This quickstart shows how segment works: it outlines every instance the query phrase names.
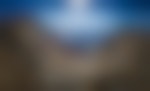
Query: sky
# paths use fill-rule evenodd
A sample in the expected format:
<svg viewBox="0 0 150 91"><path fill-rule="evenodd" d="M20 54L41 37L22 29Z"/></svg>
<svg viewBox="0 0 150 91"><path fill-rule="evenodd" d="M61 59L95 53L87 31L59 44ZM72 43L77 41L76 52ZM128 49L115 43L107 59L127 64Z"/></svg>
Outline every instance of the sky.
<svg viewBox="0 0 150 91"><path fill-rule="evenodd" d="M0 3L0 19L3 19L16 16L18 15L25 14L29 15L34 20L38 22L39 22L39 24L45 28L42 31L53 34L60 37L63 41L72 42L72 41L89 43L88 44L88 45L93 44L98 41L103 39L108 38L112 35L122 31L118 28L125 26L137 26L141 25L145 26L145 25L149 26L150 24L150 1L148 0L1 0Z"/></svg>

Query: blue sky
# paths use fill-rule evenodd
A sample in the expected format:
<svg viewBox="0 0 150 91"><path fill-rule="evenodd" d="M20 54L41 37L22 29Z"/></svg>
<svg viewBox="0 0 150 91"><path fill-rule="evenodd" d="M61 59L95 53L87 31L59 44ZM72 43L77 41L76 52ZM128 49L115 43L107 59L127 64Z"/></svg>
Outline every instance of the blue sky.
<svg viewBox="0 0 150 91"><path fill-rule="evenodd" d="M88 11L90 11L91 12L80 13L77 11L76 13L73 9L69 11L67 0L0 0L0 18L6 18L14 16L20 14L25 13L29 15L41 23L41 25L42 25L48 29L50 25L51 26L56 30L53 32L56 32L67 39L71 39L72 36L73 38L72 39L79 37L83 39L82 41L92 41L92 42L96 40L97 36L107 37L116 32L118 32L116 28L117 27L121 26L124 24L134 25L138 26L143 24L144 25L149 25L150 17L150 1L148 0L90 0ZM54 31L49 31L52 32Z"/></svg>

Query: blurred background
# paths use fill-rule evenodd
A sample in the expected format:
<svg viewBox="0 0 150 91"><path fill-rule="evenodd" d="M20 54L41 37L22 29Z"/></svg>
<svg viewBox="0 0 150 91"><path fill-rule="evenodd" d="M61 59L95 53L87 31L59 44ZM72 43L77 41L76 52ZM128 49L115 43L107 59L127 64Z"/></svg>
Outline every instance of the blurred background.
<svg viewBox="0 0 150 91"><path fill-rule="evenodd" d="M3 91L149 91L150 89L150 24L150 0L0 0L0 90Z"/></svg>

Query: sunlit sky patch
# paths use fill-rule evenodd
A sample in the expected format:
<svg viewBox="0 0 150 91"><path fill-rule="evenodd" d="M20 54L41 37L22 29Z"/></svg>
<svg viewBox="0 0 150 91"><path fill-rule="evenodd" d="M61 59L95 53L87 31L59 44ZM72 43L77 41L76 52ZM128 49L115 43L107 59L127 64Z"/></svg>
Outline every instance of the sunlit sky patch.
<svg viewBox="0 0 150 91"><path fill-rule="evenodd" d="M112 12L108 12L107 10L99 9L99 12L95 12L90 10L89 7L91 7L89 3L90 0L66 0L68 1L66 5L69 5L64 8L59 9L54 11L50 11L49 9L45 9L40 11L38 11L37 17L44 26L48 28L49 26L49 31L51 32L52 30L60 36L69 38L68 37L78 36L92 37L90 38L97 36L103 36L109 33L111 33L116 29L113 29L119 25L119 18L115 16Z"/></svg>

